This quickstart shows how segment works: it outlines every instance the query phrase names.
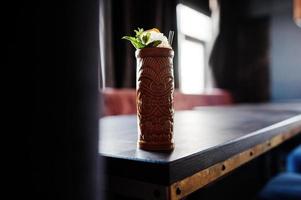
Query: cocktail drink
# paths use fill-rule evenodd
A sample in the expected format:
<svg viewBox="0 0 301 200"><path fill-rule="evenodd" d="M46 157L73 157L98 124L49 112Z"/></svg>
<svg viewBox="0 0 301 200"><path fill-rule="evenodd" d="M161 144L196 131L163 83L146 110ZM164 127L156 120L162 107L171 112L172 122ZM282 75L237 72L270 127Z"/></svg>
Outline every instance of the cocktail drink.
<svg viewBox="0 0 301 200"><path fill-rule="evenodd" d="M174 83L173 62L174 52L171 47L170 43L165 36L156 29L152 29L144 32L143 29L137 29L135 38L128 36L124 39L130 40L137 50L136 51L137 66L136 87L137 118L138 128L138 145L140 149L155 151L168 151L174 148L173 136L174 114L173 99L174 101Z"/></svg>

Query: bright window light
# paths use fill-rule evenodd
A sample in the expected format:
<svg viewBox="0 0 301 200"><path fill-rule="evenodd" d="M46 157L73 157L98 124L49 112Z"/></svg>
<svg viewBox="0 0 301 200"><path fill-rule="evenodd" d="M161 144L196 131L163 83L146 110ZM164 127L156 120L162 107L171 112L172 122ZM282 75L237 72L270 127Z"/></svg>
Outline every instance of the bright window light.
<svg viewBox="0 0 301 200"><path fill-rule="evenodd" d="M180 4L177 6L177 10L179 27L178 27L183 34L186 35L205 41L209 41L211 39L212 33L211 18L206 15L191 8Z"/></svg>
<svg viewBox="0 0 301 200"><path fill-rule="evenodd" d="M206 43L210 41L212 36L212 25L211 18L193 9L182 4L178 4L177 9L178 36L179 56L179 62L180 84L180 90L184 93L188 93L193 94L200 93L204 90L205 86L205 68L207 60L206 57Z"/></svg>
<svg viewBox="0 0 301 200"><path fill-rule="evenodd" d="M186 40L184 40L181 47L181 52L180 66L184 66L181 69L181 90L186 93L201 93L204 87L204 83L203 79L204 75L204 46L201 44L193 42Z"/></svg>

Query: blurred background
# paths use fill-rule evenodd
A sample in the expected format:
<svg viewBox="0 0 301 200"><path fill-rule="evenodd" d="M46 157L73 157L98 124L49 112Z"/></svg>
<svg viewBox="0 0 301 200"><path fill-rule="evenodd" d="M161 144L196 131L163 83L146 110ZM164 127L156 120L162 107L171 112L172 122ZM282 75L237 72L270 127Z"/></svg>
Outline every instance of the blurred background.
<svg viewBox="0 0 301 200"><path fill-rule="evenodd" d="M24 179L30 198L45 199L101 199L99 188L102 183L102 161L99 157L99 116L127 114L136 114L136 99L135 95L136 69L135 50L127 41L121 40L121 36L134 34L133 30L138 27L148 29L156 27L167 36L170 30L176 31L172 46L175 52L174 63L175 87L175 110L186 110L198 106L275 101L294 101L301 98L301 55L300 0L190 0L154 0L150 1L132 0L76 0L72 1L62 0L59 1L37 1L18 4L12 2L13 10L17 9L8 20L14 33L9 41L9 50L12 54L10 62L28 72L32 68L28 77L33 77L34 83L29 87L23 87L22 101L29 96L33 96L34 107L21 103L19 92L16 104L34 111L31 123L32 129L29 133L28 145L30 149L31 185ZM28 95L28 89L34 90L35 95ZM20 83L18 78L10 81ZM19 125L23 129L19 132L24 134L24 127Z"/></svg>
<svg viewBox="0 0 301 200"><path fill-rule="evenodd" d="M103 99L102 110L102 116L120 115L129 114L136 115L136 67L135 48L127 41L120 39L125 35L135 35L134 30L139 27L145 30L154 28L158 29L167 36L170 30L175 31L172 47L175 53L174 62L175 91L174 100L174 107L176 111L183 110L191 110L197 107L206 106L245 104L272 102L301 102L301 1L297 0L159 0L146 1L136 0L101 0L100 5L100 53L99 84ZM242 188L247 188L256 192L264 185L258 186L254 177L272 177L278 169L284 170L285 158L289 151L282 147L287 153L277 153L274 157L268 154L258 160L259 166L253 163L233 176L239 178L225 180L218 186L214 186L195 195L192 199L220 199L221 194L226 195L230 198L254 199L254 195ZM239 188L235 195L231 194L231 188ZM244 181L248 183L247 187L242 186ZM250 175L243 181L241 177L246 177L246 174ZM280 190L286 187L281 185ZM282 200L286 198L278 197Z"/></svg>
<svg viewBox="0 0 301 200"><path fill-rule="evenodd" d="M100 4L101 11L100 22L100 49L101 53L100 84L106 91L110 91L110 96L122 91L130 92L126 89L134 89L136 80L136 69L135 50L130 43L120 39L125 35L134 35L133 30L138 27L146 29L157 28L167 36L170 30L176 31L172 47L175 52L174 65L175 85L179 93L184 99L188 95L193 96L203 94L209 94L219 95L230 94L232 103L277 101L301 99L301 28L297 26L300 21L300 1L295 0L246 0L242 1L236 0L229 1L221 0L157 0L149 1L129 0L102 0ZM177 97L174 101L179 101Z"/></svg>

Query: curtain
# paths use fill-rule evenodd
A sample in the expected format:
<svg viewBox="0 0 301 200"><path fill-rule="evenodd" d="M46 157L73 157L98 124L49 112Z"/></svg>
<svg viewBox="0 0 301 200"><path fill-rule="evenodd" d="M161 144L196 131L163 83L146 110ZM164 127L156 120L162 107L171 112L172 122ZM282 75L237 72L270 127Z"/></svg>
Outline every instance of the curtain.
<svg viewBox="0 0 301 200"><path fill-rule="evenodd" d="M135 48L128 42L124 40L121 40L122 36L127 35L134 35L133 30L138 27L146 29L157 28L167 36L170 30L176 31L175 32L174 40L172 45L175 52L174 63L175 86L178 87L177 39L176 30L177 32L176 15L176 6L178 2L177 0L164 0L166 1L158 0L149 1L133 0L126 0L122 1L118 0L105 0L105 26L103 34L104 34L106 43L105 48L105 81L105 87L124 88L134 88L136 83L136 69Z"/></svg>
<svg viewBox="0 0 301 200"><path fill-rule="evenodd" d="M210 64L217 87L225 89L231 92L236 102L261 102L269 100L270 93L269 90L269 58L268 54L269 48L269 18L267 17L255 18L248 15L249 8L248 5L249 0L243 2L236 0L229 2L225 0L220 0L220 24L219 29L220 31L213 48L210 59Z"/></svg>

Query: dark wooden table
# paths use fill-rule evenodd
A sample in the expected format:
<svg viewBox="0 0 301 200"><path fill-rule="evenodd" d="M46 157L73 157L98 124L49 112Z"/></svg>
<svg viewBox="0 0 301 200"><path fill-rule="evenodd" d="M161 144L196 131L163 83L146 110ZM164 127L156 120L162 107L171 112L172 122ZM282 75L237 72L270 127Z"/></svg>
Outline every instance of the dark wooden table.
<svg viewBox="0 0 301 200"><path fill-rule="evenodd" d="M283 103L214 107L201 107L191 111L176 112L174 129L175 145L174 151L169 153L144 151L137 148L137 123L135 115L109 117L101 118L100 123L101 137L99 151L106 162L108 182L107 190L133 198L150 199L180 199L205 186L253 159L292 138L299 134L301 130L301 103L295 102L293 103Z"/></svg>

